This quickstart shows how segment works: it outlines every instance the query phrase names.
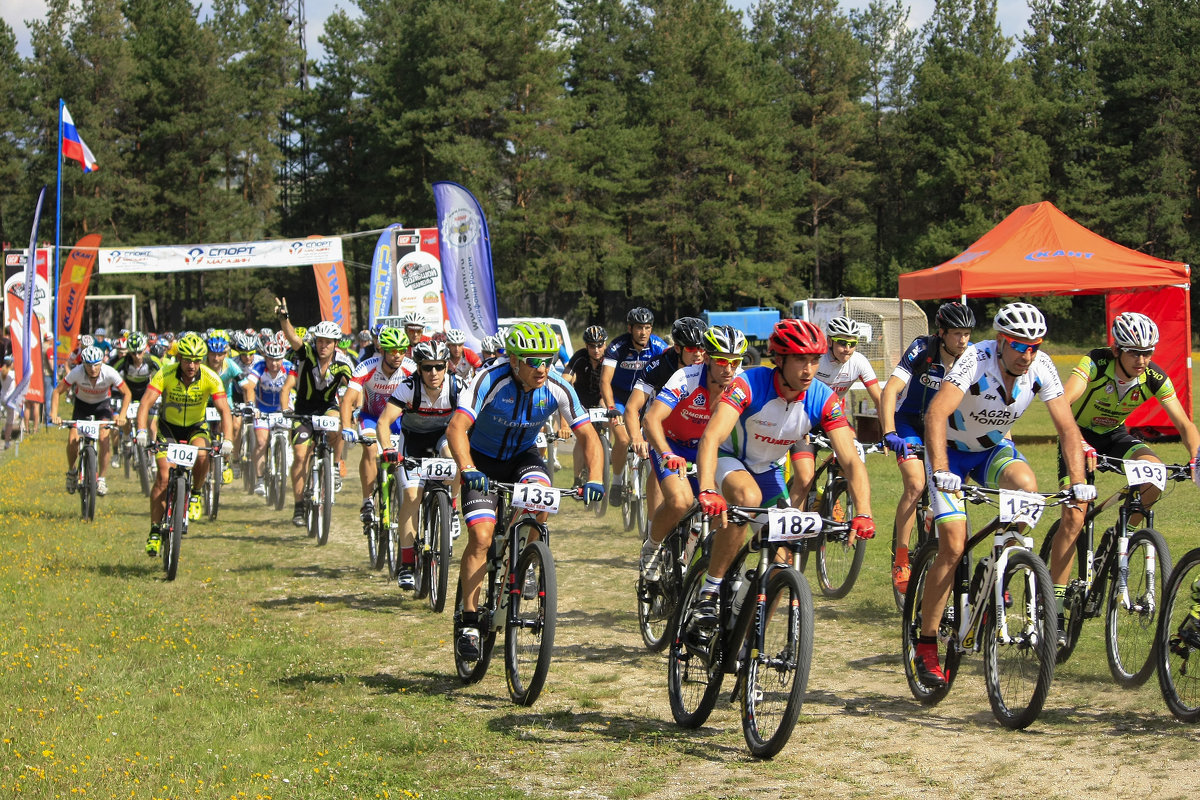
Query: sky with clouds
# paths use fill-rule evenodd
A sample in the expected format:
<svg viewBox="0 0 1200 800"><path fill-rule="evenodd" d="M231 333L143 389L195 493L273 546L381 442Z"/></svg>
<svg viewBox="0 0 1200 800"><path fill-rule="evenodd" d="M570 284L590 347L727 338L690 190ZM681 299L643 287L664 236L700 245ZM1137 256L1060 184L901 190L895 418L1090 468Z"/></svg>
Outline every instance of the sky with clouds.
<svg viewBox="0 0 1200 800"><path fill-rule="evenodd" d="M21 54L27 56L31 55L28 30L24 21L44 16L46 5L45 0L1 0L0 5L0 16L13 28L18 40L18 47ZM305 0L305 11L307 19L306 41L310 57L320 58L321 50L318 39L325 19L335 8L352 9L357 13L357 8L347 0ZM1003 32L1010 36L1017 36L1025 29L1029 12L1025 0L999 0L998 17ZM927 20L933 11L935 0L910 0L911 21L914 26L919 26ZM868 0L842 0L843 8L862 8L868 4ZM733 0L732 5L737 8L746 9L751 5L751 0ZM201 3L201 17L208 15L207 3Z"/></svg>

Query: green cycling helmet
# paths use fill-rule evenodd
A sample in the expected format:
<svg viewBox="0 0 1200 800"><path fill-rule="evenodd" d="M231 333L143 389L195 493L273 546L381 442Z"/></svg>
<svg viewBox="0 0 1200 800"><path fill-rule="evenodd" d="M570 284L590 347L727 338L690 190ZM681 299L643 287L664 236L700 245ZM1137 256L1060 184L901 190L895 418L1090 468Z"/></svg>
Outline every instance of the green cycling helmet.
<svg viewBox="0 0 1200 800"><path fill-rule="evenodd" d="M389 350L406 350L410 343L407 334L401 329L389 326L381 329L378 335L379 347L380 351Z"/></svg>
<svg viewBox="0 0 1200 800"><path fill-rule="evenodd" d="M505 348L507 353L522 356L529 354L544 354L551 355L559 352L559 342L558 337L554 330L545 323L529 322L521 322L511 327L505 338Z"/></svg>
<svg viewBox="0 0 1200 800"><path fill-rule="evenodd" d="M208 347L202 338L197 334L192 333L181 338L176 345L176 354L179 359L196 360L201 360L205 358L208 352Z"/></svg>

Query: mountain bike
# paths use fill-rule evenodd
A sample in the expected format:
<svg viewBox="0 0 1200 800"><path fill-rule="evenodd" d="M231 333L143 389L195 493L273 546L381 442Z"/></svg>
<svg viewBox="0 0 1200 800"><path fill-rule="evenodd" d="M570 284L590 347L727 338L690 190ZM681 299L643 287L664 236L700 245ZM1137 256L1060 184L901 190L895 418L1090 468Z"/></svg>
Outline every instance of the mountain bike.
<svg viewBox="0 0 1200 800"><path fill-rule="evenodd" d="M285 417L310 420L313 432L309 471L303 489L302 500L307 531L310 538L316 537L318 547L328 543L335 489L334 472L336 466L333 448L328 442L326 434L340 431L340 421L337 417L318 415L297 415L289 413Z"/></svg>
<svg viewBox="0 0 1200 800"><path fill-rule="evenodd" d="M77 477L76 490L80 496L81 510L81 518L87 522L94 519L96 499L98 495L98 442L101 436L106 434L102 431L114 423L109 420L97 420L93 418L88 420L62 421L62 427L76 427L78 438L78 454L76 462Z"/></svg>
<svg viewBox="0 0 1200 800"><path fill-rule="evenodd" d="M933 516L930 509L930 488L927 482L917 503L914 529L910 534L908 548L910 553L915 554L928 541L936 536L936 531L933 524ZM893 598L898 612L903 612L904 598L904 593L898 590L893 582ZM894 523L892 529L891 557L894 564L896 551L899 545L897 529ZM911 454L923 459L924 455L924 446L909 444Z"/></svg>
<svg viewBox="0 0 1200 800"><path fill-rule="evenodd" d="M684 576L700 547L700 542L706 542L710 534L710 519L696 502L660 544L657 570L649 577L639 569L636 591L639 630L646 646L653 652L661 652L668 644L669 625L683 593Z"/></svg>
<svg viewBox="0 0 1200 800"><path fill-rule="evenodd" d="M1100 503L1093 503L1075 545L1077 555L1063 605L1065 643L1058 648L1058 664L1067 661L1077 644L1084 620L1105 614L1105 644L1110 671L1116 683L1125 687L1141 686L1155 670L1154 649L1159 610L1171 568L1169 549L1164 537L1153 528L1154 512L1142 504L1139 485L1149 482L1163 489L1167 480L1190 480L1188 465L1167 465L1137 460L1125 461L1100 455L1096 471L1124 473L1129 484ZM1097 545L1094 536L1094 519L1120 501L1116 525L1103 532ZM1053 545L1061 520L1054 522L1041 546L1040 556L1048 565ZM1133 514L1142 514L1145 528L1134 531L1128 521Z"/></svg>
<svg viewBox="0 0 1200 800"><path fill-rule="evenodd" d="M372 569L379 570L388 564L390 577L395 578L394 571L398 568L399 560L398 543L393 555L391 539L392 529L395 525L392 517L390 500L395 479L392 466L377 455L377 474L372 490L372 502L370 514L362 516L363 533L367 543L368 555L368 562ZM363 447L376 444L374 431L365 431Z"/></svg>
<svg viewBox="0 0 1200 800"><path fill-rule="evenodd" d="M455 512L452 503L452 482L457 475L457 464L451 458L405 458L404 467L422 478L422 492L414 537L416 596L427 598L431 610L438 613L443 612L448 586L449 567L452 557L452 519Z"/></svg>
<svg viewBox="0 0 1200 800"><path fill-rule="evenodd" d="M477 683L487 672L498 631L505 630L505 671L509 694L515 704L531 706L540 694L550 667L556 623L557 603L556 571L549 545L549 529L535 517L540 512L556 513L564 496L582 501L582 488L562 490L537 484L517 484L492 482L499 495L497 521L510 518L503 531L494 535L487 557L487 566L478 607L480 640L478 661L467 661L455 651L456 672L464 683ZM454 620L454 642L458 641L462 627L463 598L461 577L456 589Z"/></svg>
<svg viewBox="0 0 1200 800"><path fill-rule="evenodd" d="M163 521L169 525L160 545L160 553L166 580L173 581L176 577L179 563L182 537L186 534L188 526L188 511L191 495L193 470L201 448L189 444L172 442L157 442L148 446L155 455L163 452L170 466ZM204 449L212 456L220 450L216 447Z"/></svg>
<svg viewBox="0 0 1200 800"><path fill-rule="evenodd" d="M1178 720L1190 723L1200 721L1200 620L1200 547L1187 552L1174 567L1166 584L1158 617L1155 656L1161 693L1168 708ZM1193 656L1197 656L1197 664L1191 661Z"/></svg>
<svg viewBox="0 0 1200 800"><path fill-rule="evenodd" d="M924 544L914 558L902 618L902 654L907 681L914 697L925 705L935 704L945 697L958 673L958 667L964 653L983 651L986 688L994 716L1005 728L1020 729L1029 726L1039 715L1052 682L1055 663L1057 626L1053 588L1046 565L1033 551L1033 538L1021 532L1021 526L1035 527L1046 507L1070 502L1070 489L1050 495L968 485L962 488L965 501L996 506L999 514L967 540L962 559L955 570L949 599L939 624L938 639L945 644L944 670L947 684L937 687L922 684L916 670L916 641L920 634L926 578L939 549L936 538ZM971 550L990 539L991 551L971 569Z"/></svg>
<svg viewBox="0 0 1200 800"><path fill-rule="evenodd" d="M710 559L711 538L702 544L702 552L687 571L681 601L670 623L667 675L668 695L673 716L678 724L695 729L707 720L717 701L724 674L738 675L730 701L740 700L743 732L751 754L768 759L779 752L789 739L802 707L812 659L814 614L811 588L799 568L800 544L819 535L826 528L849 528L848 524L822 517L819 513L788 508L729 507L728 515L731 524L751 523L753 532L732 563L721 586L718 621L715 631L705 630L692 621Z"/></svg>
<svg viewBox="0 0 1200 800"><path fill-rule="evenodd" d="M289 473L289 454L290 450L288 434L290 429L283 414L278 412L267 413L269 435L267 448L264 458L263 474L266 503L278 510L283 510L290 490Z"/></svg>
<svg viewBox="0 0 1200 800"><path fill-rule="evenodd" d="M254 427L255 413L254 406L243 403L238 406L235 412L242 416L240 447L235 459L240 463L244 490L248 494L253 494L256 487L258 478L255 454L257 440Z"/></svg>
<svg viewBox="0 0 1200 800"><path fill-rule="evenodd" d="M806 569L810 553L815 553L818 586L825 597L842 598L850 592L857 580L866 552L866 540L859 538L851 545L848 525L838 525L824 528L815 539L805 544L801 559L801 570ZM848 483L834 453L830 453L817 468L814 475L813 489L810 493L806 507L838 523L848 523L855 515L854 503L849 491ZM856 442L860 459L864 462L867 453L887 452L876 443L865 448ZM822 435L814 434L810 438L816 449L832 449L829 440Z"/></svg>
<svg viewBox="0 0 1200 800"><path fill-rule="evenodd" d="M643 459L637 455L631 446L622 472L625 489L621 505L622 519L625 531L630 531L637 527L643 540L648 534L647 507L647 489L650 478L651 463L649 459Z"/></svg>
<svg viewBox="0 0 1200 800"><path fill-rule="evenodd" d="M221 419L220 410L210 406L206 410L206 420L210 425L212 440L214 451L210 461L210 468L201 487L201 493L202 515L207 517L211 520L216 520L219 512L221 487L223 483L224 460L220 453L219 445L224 440L219 424Z"/></svg>

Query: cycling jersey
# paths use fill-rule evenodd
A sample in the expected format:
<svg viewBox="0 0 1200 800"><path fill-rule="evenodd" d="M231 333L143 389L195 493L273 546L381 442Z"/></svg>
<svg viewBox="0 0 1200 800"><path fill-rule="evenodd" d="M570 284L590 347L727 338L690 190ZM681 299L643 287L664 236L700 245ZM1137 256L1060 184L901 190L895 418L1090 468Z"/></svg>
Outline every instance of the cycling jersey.
<svg viewBox="0 0 1200 800"><path fill-rule="evenodd" d="M474 351L464 345L460 359L456 362L452 360L447 361L450 372L465 380L475 373L482 365L481 359Z"/></svg>
<svg viewBox="0 0 1200 800"><path fill-rule="evenodd" d="M673 346L668 349L647 364L645 369L638 378L634 388L640 390L653 399L658 393L676 373L680 368L680 354Z"/></svg>
<svg viewBox="0 0 1200 800"><path fill-rule="evenodd" d="M1144 373L1133 380L1123 396L1115 374L1117 357L1107 348L1097 348L1086 354L1072 372L1086 382L1086 390L1072 405L1072 412L1080 428L1100 433L1108 433L1123 425L1129 415L1152 396L1164 403L1176 397L1173 383L1160 366L1151 361Z"/></svg>
<svg viewBox="0 0 1200 800"><path fill-rule="evenodd" d="M586 346L576 352L567 363L565 373L570 373L575 375L574 387L581 402L586 408L600 407L602 403L600 392L600 366L593 367Z"/></svg>
<svg viewBox="0 0 1200 800"><path fill-rule="evenodd" d="M175 428L183 428L203 424L206 418L206 407L210 398L225 397L225 390L220 378L213 370L205 365L199 365L199 372L191 383L186 386L178 376L179 363L171 363L163 367L151 378L150 385L161 393L162 401L159 417Z"/></svg>
<svg viewBox="0 0 1200 800"><path fill-rule="evenodd" d="M1039 351L1028 371L1014 379L1011 398L1006 394L1003 381L1003 370L996 347L998 343L994 339L968 347L942 380L965 392L962 401L949 418L947 436L949 446L961 451L980 452L1000 445L1006 434L1031 403L1035 395L1045 401L1061 396L1064 391L1057 372L1049 356Z"/></svg>
<svg viewBox="0 0 1200 800"><path fill-rule="evenodd" d="M293 361L296 376L294 413L304 415L321 414L337 405L337 394L340 387L350 382L355 368L349 358L342 352L336 349L327 368L322 372L313 346L306 342L299 351L300 355L299 359Z"/></svg>
<svg viewBox="0 0 1200 800"><path fill-rule="evenodd" d="M832 389L839 399L843 399L854 383L861 380L865 387L878 383L877 376L867 358L860 352L853 352L844 363L837 363L829 351L822 355L818 366L816 377Z"/></svg>
<svg viewBox="0 0 1200 800"><path fill-rule="evenodd" d="M213 369L221 380L227 395L231 394L233 385L241 381L243 374L242 366L233 359L226 357L222 364L220 370Z"/></svg>
<svg viewBox="0 0 1200 800"><path fill-rule="evenodd" d="M740 416L730 436L720 447L722 453L736 457L752 472L763 472L786 456L791 446L802 440L812 429L819 427L828 432L848 425L843 408L830 387L815 378L801 396L789 402L780 395L781 379L774 367L758 366L747 369L734 379L719 401L737 410Z"/></svg>
<svg viewBox="0 0 1200 800"><path fill-rule="evenodd" d="M695 364L678 369L655 396L654 402L661 403L671 410L663 424L663 431L673 452L691 461L695 460L697 446L712 413L715 399L710 397L707 385L707 364Z"/></svg>
<svg viewBox="0 0 1200 800"><path fill-rule="evenodd" d="M460 399L457 412L465 414L473 423L470 438L470 448L497 459L507 459L533 447L537 435L548 418L557 410L574 430L589 423L589 415L580 403L572 386L556 373L549 373L545 384L540 388L526 391L519 387L508 361L503 361L481 372Z"/></svg>
<svg viewBox="0 0 1200 800"><path fill-rule="evenodd" d="M93 405L98 404L110 397L113 389L118 388L125 382L122 377L112 366L102 363L95 381L87 375L85 365L81 364L71 369L63 381L72 386L77 400Z"/></svg>
<svg viewBox="0 0 1200 800"><path fill-rule="evenodd" d="M161 362L152 355L144 354L140 365L134 364L132 356L127 354L116 361L112 366L123 378L131 393L131 401L140 401L148 385L151 378L161 367Z"/></svg>
<svg viewBox="0 0 1200 800"><path fill-rule="evenodd" d="M923 429L923 416L934 395L939 389L946 370L940 356L940 339L935 335L915 338L893 371L892 376L903 381L904 387L897 399L895 413L897 419L918 430ZM914 376L917 382L912 383Z"/></svg>
<svg viewBox="0 0 1200 800"><path fill-rule="evenodd" d="M669 348L667 343L656 335L651 335L645 348L639 349L633 343L631 334L626 333L613 340L605 351L602 366L614 368L611 384L614 402L623 405L634 387L638 378L649 362Z"/></svg>
<svg viewBox="0 0 1200 800"><path fill-rule="evenodd" d="M265 361L256 362L249 370L243 383L253 385L255 389L255 406L260 412L272 413L281 411L282 390L288 376L293 370L293 366L290 361L282 360L279 371L274 375L269 374Z"/></svg>
<svg viewBox="0 0 1200 800"><path fill-rule="evenodd" d="M245 402L244 386L247 381L250 372L256 364L264 362L264 358L255 354L248 365L239 358L232 359L242 371L240 376L232 382L232 386L227 386L227 391L231 403L237 404Z"/></svg>
<svg viewBox="0 0 1200 800"><path fill-rule="evenodd" d="M386 401L404 410L400 419L402 431L425 434L444 431L449 423L452 413L458 405L458 397L463 388L463 382L457 376L448 374L441 387L439 394L435 397L430 396L419 375L413 375L403 380Z"/></svg>
<svg viewBox="0 0 1200 800"><path fill-rule="evenodd" d="M362 393L363 401L360 416L377 419L388 400L404 380L417 371L417 365L406 356L391 374L385 374L382 368L383 355L376 355L364 361L355 368L348 387Z"/></svg>

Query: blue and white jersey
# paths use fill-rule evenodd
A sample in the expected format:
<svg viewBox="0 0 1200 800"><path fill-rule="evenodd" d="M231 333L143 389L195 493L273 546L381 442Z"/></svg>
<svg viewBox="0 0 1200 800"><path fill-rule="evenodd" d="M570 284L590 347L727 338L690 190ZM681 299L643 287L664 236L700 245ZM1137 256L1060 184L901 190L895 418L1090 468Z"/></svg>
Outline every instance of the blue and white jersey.
<svg viewBox="0 0 1200 800"><path fill-rule="evenodd" d="M242 383L255 386L255 406L260 411L269 413L281 411L281 396L283 387L288 375L295 369L289 360L283 360L277 375L270 375L267 371L266 360L257 362L250 367Z"/></svg>
<svg viewBox="0 0 1200 800"><path fill-rule="evenodd" d="M944 378L942 383L950 383L964 392L964 398L948 420L948 445L960 451L981 452L997 446L1036 396L1045 401L1064 395L1063 385L1048 354L1039 351L1028 371L1014 380L1011 398L1005 392L996 339L969 346Z"/></svg>
<svg viewBox="0 0 1200 800"><path fill-rule="evenodd" d="M730 436L720 447L721 453L735 456L752 472L761 473L787 455L791 446L802 440L811 430L818 427L828 432L848 425L842 405L831 388L815 378L804 394L789 402L779 394L780 380L774 367L758 366L748 369L734 379L718 401L736 409L740 416Z"/></svg>
<svg viewBox="0 0 1200 800"><path fill-rule="evenodd" d="M629 333L625 333L613 340L605 351L603 358L602 367L613 367L614 371L611 382L615 402L623 404L650 361L654 359L668 349L667 343L656 335L651 335L646 348L640 349L635 346Z"/></svg>
<svg viewBox="0 0 1200 800"><path fill-rule="evenodd" d="M540 388L529 391L523 390L516 380L508 361L502 361L478 373L472 385L460 395L457 413L468 415L473 424L469 438L472 449L499 460L507 460L533 447L537 435L550 415L561 409L563 418L567 420L573 430L589 424L590 418L572 387L559 373L549 372L546 383Z"/></svg>
<svg viewBox="0 0 1200 800"><path fill-rule="evenodd" d="M897 416L915 427L921 424L924 414L942 382L946 369L940 358L940 339L936 336L922 336L914 339L890 376L903 380L905 387L898 397L895 412ZM918 375L916 384L912 383L914 375Z"/></svg>

